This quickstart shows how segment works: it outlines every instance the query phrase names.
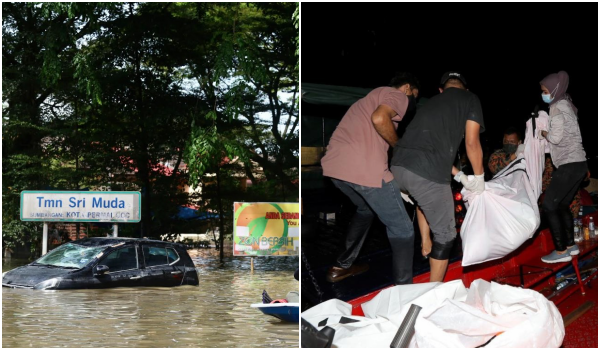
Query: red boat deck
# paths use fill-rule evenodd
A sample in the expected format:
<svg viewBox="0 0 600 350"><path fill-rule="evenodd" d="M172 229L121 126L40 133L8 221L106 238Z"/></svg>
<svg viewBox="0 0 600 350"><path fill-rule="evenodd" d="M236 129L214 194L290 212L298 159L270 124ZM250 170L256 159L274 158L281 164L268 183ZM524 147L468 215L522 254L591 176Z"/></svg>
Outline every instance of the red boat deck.
<svg viewBox="0 0 600 350"><path fill-rule="evenodd" d="M461 279L467 289L474 280L479 279L537 290L548 297L550 293L550 287L555 285L555 273L567 267L572 263L548 264L541 262L540 257L551 252L554 248L549 230L545 229L537 234L517 250L504 258L472 266L462 267L460 260L449 265L444 281ZM554 302L563 316L566 328L566 335L562 347L579 348L598 348L598 282L596 273L592 278L584 281L585 295L582 295L579 284L572 285L551 296L550 300ZM579 258L585 258L597 253L598 242L596 238L579 244L580 248ZM349 301L353 308L352 314L364 316L361 305L375 297L380 290ZM414 277L414 283L422 283L429 282L429 272ZM598 213L594 212L586 217L585 225L591 216L598 223Z"/></svg>
<svg viewBox="0 0 600 350"><path fill-rule="evenodd" d="M598 348L598 280L596 279L590 283L590 288L586 288L586 293L584 297L578 292L573 293L568 299L558 305L559 310L563 316L566 327L566 334L563 343L563 347L568 348ZM575 317L580 316L569 323L570 316Z"/></svg>

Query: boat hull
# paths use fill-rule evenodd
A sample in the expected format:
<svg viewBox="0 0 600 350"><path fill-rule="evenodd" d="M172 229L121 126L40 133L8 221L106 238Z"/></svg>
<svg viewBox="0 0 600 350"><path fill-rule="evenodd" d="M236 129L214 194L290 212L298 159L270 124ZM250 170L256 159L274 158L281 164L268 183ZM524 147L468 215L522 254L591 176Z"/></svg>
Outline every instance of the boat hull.
<svg viewBox="0 0 600 350"><path fill-rule="evenodd" d="M251 307L257 308L262 312L267 315L273 316L283 321L288 322L292 322L299 323L299 303L277 303L275 304L252 304Z"/></svg>

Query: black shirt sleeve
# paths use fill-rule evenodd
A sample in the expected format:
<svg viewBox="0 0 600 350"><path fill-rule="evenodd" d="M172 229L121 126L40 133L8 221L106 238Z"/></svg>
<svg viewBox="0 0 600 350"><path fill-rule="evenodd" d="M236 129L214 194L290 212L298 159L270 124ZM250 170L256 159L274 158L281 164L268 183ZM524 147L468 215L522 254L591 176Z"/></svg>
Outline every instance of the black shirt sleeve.
<svg viewBox="0 0 600 350"><path fill-rule="evenodd" d="M485 128L482 110L481 104L479 98L475 95L473 93L468 105L468 113L467 120L471 120L477 122L480 126L480 133L484 132Z"/></svg>

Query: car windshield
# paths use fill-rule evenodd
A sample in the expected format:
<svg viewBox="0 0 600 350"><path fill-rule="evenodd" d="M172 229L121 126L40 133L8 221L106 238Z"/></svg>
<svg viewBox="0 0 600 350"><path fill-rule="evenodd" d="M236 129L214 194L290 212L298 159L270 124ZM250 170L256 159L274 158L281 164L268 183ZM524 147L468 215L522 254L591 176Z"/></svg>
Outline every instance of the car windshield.
<svg viewBox="0 0 600 350"><path fill-rule="evenodd" d="M70 243L68 243L58 247L33 263L39 264L63 267L76 268L81 268L88 264L94 257L107 248L106 246L96 247L88 247Z"/></svg>

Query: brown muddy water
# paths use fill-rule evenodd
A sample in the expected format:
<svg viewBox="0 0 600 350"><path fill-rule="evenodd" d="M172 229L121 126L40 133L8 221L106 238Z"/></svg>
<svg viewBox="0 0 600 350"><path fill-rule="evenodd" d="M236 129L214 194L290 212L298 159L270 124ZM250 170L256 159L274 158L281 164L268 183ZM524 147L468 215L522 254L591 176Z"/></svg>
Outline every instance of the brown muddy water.
<svg viewBox="0 0 600 350"><path fill-rule="evenodd" d="M199 257L194 259L200 280L200 286L185 286L169 288L128 288L46 291L2 288L2 347L67 347L71 348L88 347L242 347L251 348L256 347L299 348L299 324L286 323L250 308L250 304L260 302L262 290L266 289L273 298L284 298L289 290L299 291L299 285L292 275L298 266L298 257L256 257L254 274L250 272L250 258L227 257L222 265L213 257ZM13 260L3 262L3 272L28 262Z"/></svg>

